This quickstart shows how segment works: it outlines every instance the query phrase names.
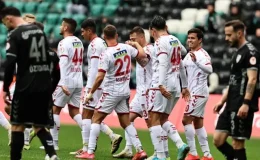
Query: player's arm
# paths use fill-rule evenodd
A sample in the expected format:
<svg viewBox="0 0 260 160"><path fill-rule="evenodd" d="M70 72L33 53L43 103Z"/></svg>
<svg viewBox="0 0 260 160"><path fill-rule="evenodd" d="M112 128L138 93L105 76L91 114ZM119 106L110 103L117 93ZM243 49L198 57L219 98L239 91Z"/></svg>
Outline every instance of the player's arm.
<svg viewBox="0 0 260 160"><path fill-rule="evenodd" d="M126 44L128 44L135 48L136 50L137 48L137 52L138 51L136 55L135 54L135 51L132 51L133 54L134 52L134 54L131 55L135 55L134 57L137 59L140 59L147 58L147 56L143 48L139 43L130 41L127 41ZM132 48L131 50L133 50Z"/></svg>
<svg viewBox="0 0 260 160"><path fill-rule="evenodd" d="M106 73L107 72L103 70L99 70L97 74L97 76L91 89L90 92L91 95L99 88L103 81Z"/></svg>
<svg viewBox="0 0 260 160"><path fill-rule="evenodd" d="M186 71L183 61L181 59L180 64L180 76L182 88L183 89L188 87L188 82L187 78Z"/></svg>
<svg viewBox="0 0 260 160"><path fill-rule="evenodd" d="M143 59L136 58L136 61L143 67L144 67L148 64L150 60L150 55L149 57L148 53L146 58L141 58Z"/></svg>
<svg viewBox="0 0 260 160"><path fill-rule="evenodd" d="M204 72L208 74L212 73L213 72L213 68L212 67L210 58L205 56L197 56L197 58L193 52L190 53L190 54L193 59L195 64Z"/></svg>
<svg viewBox="0 0 260 160"><path fill-rule="evenodd" d="M90 66L91 70L90 68L87 84L88 86L92 86L93 85L97 75L98 75L98 69L99 57L97 56L92 56L91 59Z"/></svg>

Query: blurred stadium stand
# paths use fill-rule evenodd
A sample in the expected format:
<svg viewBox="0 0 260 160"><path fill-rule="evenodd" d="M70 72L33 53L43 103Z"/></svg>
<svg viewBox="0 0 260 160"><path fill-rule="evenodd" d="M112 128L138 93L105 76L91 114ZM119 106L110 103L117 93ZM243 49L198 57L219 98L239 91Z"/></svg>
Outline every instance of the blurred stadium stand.
<svg viewBox="0 0 260 160"><path fill-rule="evenodd" d="M230 62L234 49L231 49L226 45L223 31L225 21L235 19L240 19L246 24L247 28L248 39L260 50L260 0L215 0L128 0L79 0L77 5L74 0L44 0L40 3L32 0L9 0L4 2L6 6L13 6L19 8L24 13L31 13L36 15L38 21L44 23L45 27L45 31L49 38L50 42L57 42L61 37L59 34L59 27L63 17L73 17L78 23L78 30L75 34L80 37L80 25L83 20L90 17L96 19L98 26L98 34L101 35L103 27L108 24L112 24L117 27L119 35L119 41L122 42L128 40L129 32L134 26L139 25L148 30L151 19L156 15L160 15L167 19L167 24L169 33L174 35L179 38L182 43L186 46L186 41L187 31L193 27L198 27L202 29L205 34L203 46L211 56L214 72L214 76L210 77L210 82L216 86L216 82L218 83L217 87L211 87L211 93L222 93L222 89L228 84L229 74ZM7 32L4 26L0 23L0 49L1 57L0 66L5 58L5 50L6 36ZM3 79L3 69L0 67L0 79ZM76 7L76 10L71 8L71 6ZM84 42L86 49L88 44Z"/></svg>

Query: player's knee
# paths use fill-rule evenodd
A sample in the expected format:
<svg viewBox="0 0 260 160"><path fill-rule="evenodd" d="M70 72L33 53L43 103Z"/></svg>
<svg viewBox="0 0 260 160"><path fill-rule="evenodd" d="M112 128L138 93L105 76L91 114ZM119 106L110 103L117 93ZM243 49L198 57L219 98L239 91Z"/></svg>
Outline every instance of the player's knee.
<svg viewBox="0 0 260 160"><path fill-rule="evenodd" d="M23 132L25 129L26 128L22 125L12 125L12 126L11 130L15 132Z"/></svg>
<svg viewBox="0 0 260 160"><path fill-rule="evenodd" d="M246 141L242 140L234 139L233 138L232 142L233 149L239 150L237 149L243 149L244 147L244 142Z"/></svg>
<svg viewBox="0 0 260 160"><path fill-rule="evenodd" d="M184 115L182 121L182 123L185 127L185 125L192 124L192 120L191 117L187 116Z"/></svg>
<svg viewBox="0 0 260 160"><path fill-rule="evenodd" d="M213 138L213 144L217 147L222 146L220 145L224 144L225 140L224 142L223 140L219 134L220 133L214 133Z"/></svg>
<svg viewBox="0 0 260 160"><path fill-rule="evenodd" d="M53 106L53 114L55 114L59 115L61 111L62 108L61 107Z"/></svg>
<svg viewBox="0 0 260 160"><path fill-rule="evenodd" d="M160 117L160 124L162 125L166 122L168 121L168 115L164 114Z"/></svg>
<svg viewBox="0 0 260 160"><path fill-rule="evenodd" d="M134 120L139 116L135 113L130 113L129 116L130 122L134 122Z"/></svg>
<svg viewBox="0 0 260 160"><path fill-rule="evenodd" d="M92 119L94 112L94 110L84 109L83 108L82 117L85 119Z"/></svg>
<svg viewBox="0 0 260 160"><path fill-rule="evenodd" d="M92 123L102 124L100 123L103 122L103 121L107 115L107 113L103 113L101 112L95 111L92 119Z"/></svg>

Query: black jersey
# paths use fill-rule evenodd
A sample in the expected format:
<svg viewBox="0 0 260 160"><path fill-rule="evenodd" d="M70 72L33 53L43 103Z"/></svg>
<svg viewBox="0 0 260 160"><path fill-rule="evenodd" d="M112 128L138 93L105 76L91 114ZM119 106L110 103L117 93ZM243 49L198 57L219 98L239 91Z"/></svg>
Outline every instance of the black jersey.
<svg viewBox="0 0 260 160"><path fill-rule="evenodd" d="M50 65L51 59L48 50L48 44L47 39L43 31L35 25L32 24L28 25L22 25L13 30L9 33L7 38L6 53L7 60L6 63L5 68L4 87L4 91L9 92L9 86L12 81L13 73L15 69L17 63L16 85L15 92L24 92L22 91L31 92L38 92L47 91L47 90L51 91L51 82Z"/></svg>
<svg viewBox="0 0 260 160"><path fill-rule="evenodd" d="M235 111L236 111L242 106L244 99L246 91L247 84L248 82L247 69L254 69L258 70L259 75L260 57L259 53L251 43L247 42L247 43L237 50L237 51L233 56L231 64L230 77L229 84L229 88L227 100L227 104L228 110ZM251 111L257 111L258 109L258 93L255 89L255 91L251 100L251 104L249 106ZM258 78L257 83L260 82Z"/></svg>
<svg viewBox="0 0 260 160"><path fill-rule="evenodd" d="M59 58L57 54L54 50L50 49L49 48L49 52L51 60L51 69L52 85L52 91L53 93L56 88L56 86L57 86L60 79L60 73L59 62Z"/></svg>

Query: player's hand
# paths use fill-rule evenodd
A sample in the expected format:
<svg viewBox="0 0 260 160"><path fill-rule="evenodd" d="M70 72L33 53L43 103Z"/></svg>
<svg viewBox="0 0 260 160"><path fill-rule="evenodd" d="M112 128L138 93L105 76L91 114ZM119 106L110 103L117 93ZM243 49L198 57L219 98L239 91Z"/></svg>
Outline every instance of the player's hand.
<svg viewBox="0 0 260 160"><path fill-rule="evenodd" d="M182 99L183 97L185 101L188 102L190 99L190 93L188 89L187 88L183 88L185 89L182 89Z"/></svg>
<svg viewBox="0 0 260 160"><path fill-rule="evenodd" d="M149 89L147 89L145 94L148 95L149 93Z"/></svg>
<svg viewBox="0 0 260 160"><path fill-rule="evenodd" d="M189 52L192 60L194 62L196 62L196 57L194 53L193 52Z"/></svg>
<svg viewBox="0 0 260 160"><path fill-rule="evenodd" d="M93 94L92 93L88 93L86 96L84 105L89 104L90 101L93 101Z"/></svg>
<svg viewBox="0 0 260 160"><path fill-rule="evenodd" d="M161 93L165 98L170 99L171 99L171 95L172 97L171 93L166 90L164 86L160 85L159 88Z"/></svg>
<svg viewBox="0 0 260 160"><path fill-rule="evenodd" d="M6 105L10 105L11 103L10 104L11 100L10 93L8 92L3 92L3 99L6 104Z"/></svg>
<svg viewBox="0 0 260 160"><path fill-rule="evenodd" d="M215 114L219 113L219 112L223 106L224 104L224 103L220 101L220 102L217 103L214 107L213 111Z"/></svg>
<svg viewBox="0 0 260 160"><path fill-rule="evenodd" d="M10 116L11 110L11 105L6 104L4 108L5 112Z"/></svg>
<svg viewBox="0 0 260 160"><path fill-rule="evenodd" d="M138 42L129 41L126 41L125 43L134 47L136 47L136 43Z"/></svg>
<svg viewBox="0 0 260 160"><path fill-rule="evenodd" d="M70 93L67 87L65 86L61 86L63 92L68 96L70 95Z"/></svg>
<svg viewBox="0 0 260 160"><path fill-rule="evenodd" d="M247 117L249 109L249 106L247 104L243 104L239 109L238 113L237 114L238 117L244 119Z"/></svg>

